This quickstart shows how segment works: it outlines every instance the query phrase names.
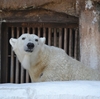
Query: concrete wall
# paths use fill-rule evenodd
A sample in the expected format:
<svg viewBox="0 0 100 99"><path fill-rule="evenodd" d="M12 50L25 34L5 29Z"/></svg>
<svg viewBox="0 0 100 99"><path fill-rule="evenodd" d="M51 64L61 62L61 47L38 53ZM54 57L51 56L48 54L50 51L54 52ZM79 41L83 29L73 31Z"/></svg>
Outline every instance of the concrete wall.
<svg viewBox="0 0 100 99"><path fill-rule="evenodd" d="M75 8L76 10L76 0L0 0L0 6L1 12L4 10L26 10L39 8L43 8L49 10L58 11L56 12L61 12L72 15L77 16L76 12Z"/></svg>
<svg viewBox="0 0 100 99"><path fill-rule="evenodd" d="M88 5L88 7L86 4L85 8L86 7L84 11L81 12L80 17L80 46L81 58L81 62L82 62L86 65L95 69L98 69L100 72L100 12L99 8L97 8L92 5Z"/></svg>

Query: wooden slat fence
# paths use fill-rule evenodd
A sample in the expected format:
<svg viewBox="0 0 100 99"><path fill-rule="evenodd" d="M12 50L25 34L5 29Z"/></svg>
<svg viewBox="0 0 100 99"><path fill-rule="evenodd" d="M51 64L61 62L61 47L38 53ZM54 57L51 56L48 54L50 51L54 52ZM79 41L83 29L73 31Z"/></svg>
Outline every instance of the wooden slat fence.
<svg viewBox="0 0 100 99"><path fill-rule="evenodd" d="M4 44L6 44L8 48L5 49L8 49L7 55L5 55L6 61L7 59L6 64L3 57L2 61L2 65L5 64L3 68L7 68L6 70L8 74L6 75L2 73L2 77L7 76L5 80L1 81L2 82L20 83L29 82L31 81L29 77L28 72L23 69L23 68L16 57L16 55L14 54L10 45L8 42L8 40L12 37L18 38L21 34L26 33L28 33L33 34L31 33L38 35L40 37L44 37L42 36L46 37L46 44L53 46L56 46L65 50L67 54L76 59L79 60L80 56L79 58L79 34L77 26L78 28L78 26L74 24L73 26L73 24L69 25L63 24L58 24L48 23L50 24L43 23L45 24L41 23L15 23L17 24L13 23L6 23L8 24L4 25L6 29L5 30L3 35L6 35L8 39ZM2 80L2 78L0 79Z"/></svg>

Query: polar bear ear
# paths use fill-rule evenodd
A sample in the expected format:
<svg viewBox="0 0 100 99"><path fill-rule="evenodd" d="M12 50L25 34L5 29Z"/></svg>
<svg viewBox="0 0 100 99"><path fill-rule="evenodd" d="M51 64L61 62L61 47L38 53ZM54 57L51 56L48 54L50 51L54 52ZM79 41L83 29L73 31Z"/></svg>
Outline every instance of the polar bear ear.
<svg viewBox="0 0 100 99"><path fill-rule="evenodd" d="M46 39L45 37L39 39L42 41L40 42L45 43Z"/></svg>
<svg viewBox="0 0 100 99"><path fill-rule="evenodd" d="M14 49L15 44L17 41L17 39L11 38L9 41L9 42Z"/></svg>

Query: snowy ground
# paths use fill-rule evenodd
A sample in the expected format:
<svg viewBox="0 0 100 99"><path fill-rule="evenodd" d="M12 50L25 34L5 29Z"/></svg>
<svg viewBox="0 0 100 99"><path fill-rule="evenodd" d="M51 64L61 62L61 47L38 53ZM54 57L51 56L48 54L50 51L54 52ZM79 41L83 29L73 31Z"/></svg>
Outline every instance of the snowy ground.
<svg viewBox="0 0 100 99"><path fill-rule="evenodd" d="M66 81L62 82L51 82L35 83L19 84L0 84L0 99L100 99L100 81Z"/></svg>

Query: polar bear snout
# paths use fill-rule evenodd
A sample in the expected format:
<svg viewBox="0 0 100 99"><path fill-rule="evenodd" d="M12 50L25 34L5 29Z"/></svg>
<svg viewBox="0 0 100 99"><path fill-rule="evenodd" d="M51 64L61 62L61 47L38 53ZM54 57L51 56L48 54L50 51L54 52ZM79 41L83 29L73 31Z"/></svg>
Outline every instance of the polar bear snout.
<svg viewBox="0 0 100 99"><path fill-rule="evenodd" d="M35 45L33 45L35 44L30 42L28 43L27 43L26 47L23 49L27 52L33 52L33 49Z"/></svg>
<svg viewBox="0 0 100 99"><path fill-rule="evenodd" d="M27 45L28 49L33 49L34 48L34 44L32 43L28 43Z"/></svg>

